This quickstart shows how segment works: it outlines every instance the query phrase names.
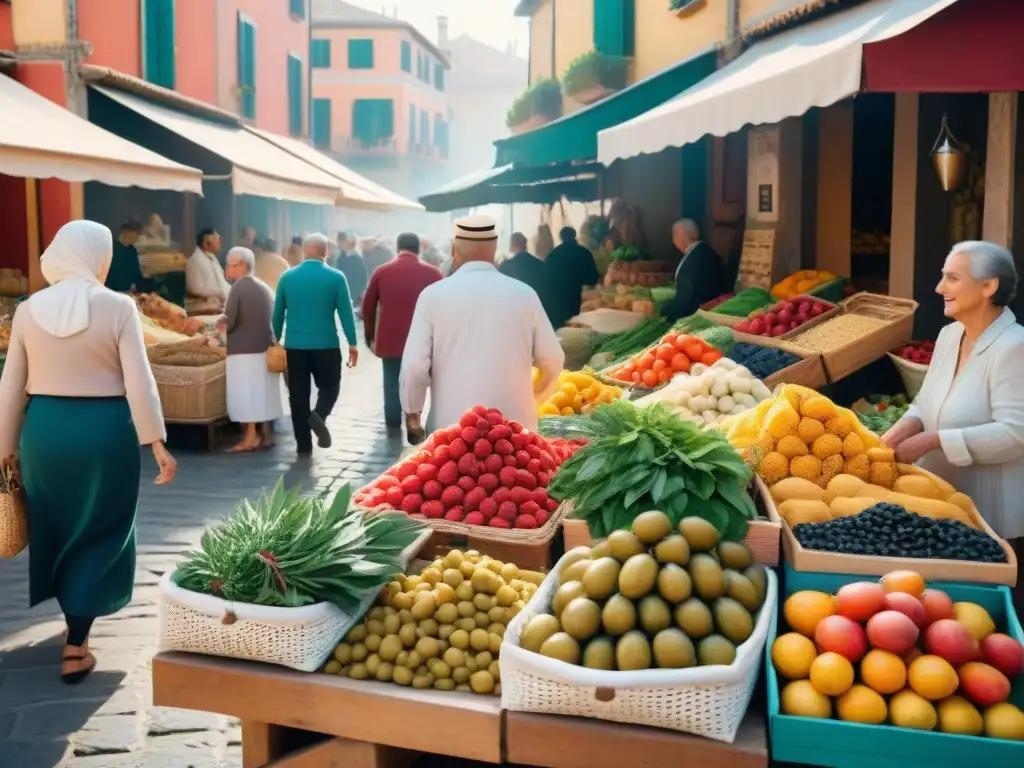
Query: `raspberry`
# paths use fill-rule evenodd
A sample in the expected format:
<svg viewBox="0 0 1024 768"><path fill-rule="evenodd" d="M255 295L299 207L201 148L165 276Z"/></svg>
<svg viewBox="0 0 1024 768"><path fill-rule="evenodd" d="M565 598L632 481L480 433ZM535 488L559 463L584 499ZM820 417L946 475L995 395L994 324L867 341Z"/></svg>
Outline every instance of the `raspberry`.
<svg viewBox="0 0 1024 768"><path fill-rule="evenodd" d="M537 519L533 515L527 514L520 514L515 520L514 527L518 529L534 529L538 527Z"/></svg>
<svg viewBox="0 0 1024 768"><path fill-rule="evenodd" d="M475 428L479 431L482 436L487 434L493 425L485 418L481 418L474 424Z"/></svg>
<svg viewBox="0 0 1024 768"><path fill-rule="evenodd" d="M544 509L548 500L548 494L546 488L536 488L531 495L531 500L535 502Z"/></svg>
<svg viewBox="0 0 1024 768"><path fill-rule="evenodd" d="M423 484L422 493L423 498L429 500L436 500L440 498L444 488L440 482L436 480L429 480Z"/></svg>
<svg viewBox="0 0 1024 768"><path fill-rule="evenodd" d="M424 483L428 481L436 479L438 472L438 467L437 467L431 463L421 463L417 468L416 472L416 476ZM432 459L427 459L428 462Z"/></svg>
<svg viewBox="0 0 1024 768"><path fill-rule="evenodd" d="M529 444L531 445L527 445L525 449L529 456L534 459L538 459L542 453L541 448L533 444Z"/></svg>
<svg viewBox="0 0 1024 768"><path fill-rule="evenodd" d="M547 523L549 519L549 513L544 510L539 510L533 514L539 528Z"/></svg>
<svg viewBox="0 0 1024 768"><path fill-rule="evenodd" d="M428 519L441 519L445 513L445 507L441 501L433 500L423 502L420 508L420 512Z"/></svg>
<svg viewBox="0 0 1024 768"><path fill-rule="evenodd" d="M458 423L460 427L470 427L474 426L479 418L473 411L467 411L460 419Z"/></svg>
<svg viewBox="0 0 1024 768"><path fill-rule="evenodd" d="M450 449L448 445L440 445L434 452L434 457L432 463L439 468L451 459Z"/></svg>
<svg viewBox="0 0 1024 768"><path fill-rule="evenodd" d="M367 506L373 508L381 505L385 503L385 492L378 489L376 489L367 494Z"/></svg>
<svg viewBox="0 0 1024 768"><path fill-rule="evenodd" d="M397 467L394 473L399 480L403 480L407 477L416 473L416 467L411 461L405 461Z"/></svg>
<svg viewBox="0 0 1024 768"><path fill-rule="evenodd" d="M444 515L444 520L455 522L462 522L465 515L464 507L456 506L448 510Z"/></svg>
<svg viewBox="0 0 1024 768"><path fill-rule="evenodd" d="M539 478L534 476L524 469L516 470L515 484L531 491L535 489L539 483ZM544 477L544 472L540 474Z"/></svg>
<svg viewBox="0 0 1024 768"><path fill-rule="evenodd" d="M513 421L509 421L508 425L513 433L514 434L518 434L522 432L524 428L520 423Z"/></svg>
<svg viewBox="0 0 1024 768"><path fill-rule="evenodd" d="M516 468L516 458L512 455L508 455L504 457L504 466L509 467Z"/></svg>
<svg viewBox="0 0 1024 768"><path fill-rule="evenodd" d="M505 519L497 516L495 516L488 521L488 526L497 528L508 529L512 529L512 523Z"/></svg>
<svg viewBox="0 0 1024 768"><path fill-rule="evenodd" d="M516 450L524 450L529 443L527 434L517 433L513 430L511 441Z"/></svg>
<svg viewBox="0 0 1024 768"><path fill-rule="evenodd" d="M463 506L466 510L473 511L479 508L482 501L487 498L487 491L480 487L476 487L467 490L463 502Z"/></svg>
<svg viewBox="0 0 1024 768"><path fill-rule="evenodd" d="M516 486L510 489L510 500L518 506L520 506L530 501L532 496L531 491L523 487Z"/></svg>
<svg viewBox="0 0 1024 768"><path fill-rule="evenodd" d="M488 498L481 501L478 512L486 519L490 519L496 515L498 507L498 503L492 498Z"/></svg>
<svg viewBox="0 0 1024 768"><path fill-rule="evenodd" d="M504 486L494 491L491 498L498 504L511 500L510 490Z"/></svg>
<svg viewBox="0 0 1024 768"><path fill-rule="evenodd" d="M476 405L471 409L473 413L477 415L478 418L485 416L488 410L489 409L482 405Z"/></svg>
<svg viewBox="0 0 1024 768"><path fill-rule="evenodd" d="M385 493L385 502L387 505L397 509L399 508L403 499L406 495L400 487L396 486L391 486Z"/></svg>
<svg viewBox="0 0 1024 768"><path fill-rule="evenodd" d="M422 486L422 482L415 473L407 476L401 481L400 488L404 494L417 494L421 492Z"/></svg>
<svg viewBox="0 0 1024 768"><path fill-rule="evenodd" d="M520 468L525 468L528 464L530 460L529 454L524 450L517 450L514 455L516 462L516 466Z"/></svg>
<svg viewBox="0 0 1024 768"><path fill-rule="evenodd" d="M504 465L502 457L497 454L490 454L484 461L484 470L485 472L497 474Z"/></svg>
<svg viewBox="0 0 1024 768"><path fill-rule="evenodd" d="M410 494L403 498L400 509L407 514L413 514L420 511L421 507L424 503L422 497L418 494Z"/></svg>
<svg viewBox="0 0 1024 768"><path fill-rule="evenodd" d="M460 488L456 486L449 486L442 491L441 502L445 508L449 508L460 505L464 498L464 491Z"/></svg>
<svg viewBox="0 0 1024 768"><path fill-rule="evenodd" d="M460 436L467 446L474 444L475 442L480 436L479 432L473 427L466 427L461 430Z"/></svg>
<svg viewBox="0 0 1024 768"><path fill-rule="evenodd" d="M495 453L504 456L508 456L514 454L514 445L507 439L501 438L494 442L494 449Z"/></svg>
<svg viewBox="0 0 1024 768"><path fill-rule="evenodd" d="M511 523L516 519L518 510L517 506L512 501L507 501L500 504L498 508L497 515L499 518L503 518Z"/></svg>
<svg viewBox="0 0 1024 768"><path fill-rule="evenodd" d="M542 487L548 487L550 480L550 474L546 472L540 472L536 477L536 484Z"/></svg>
<svg viewBox="0 0 1024 768"><path fill-rule="evenodd" d="M449 444L449 450L451 458L457 461L467 454L469 450L468 444L460 437L457 437Z"/></svg>
<svg viewBox="0 0 1024 768"><path fill-rule="evenodd" d="M516 470L511 467L504 467L499 474L499 479L502 485L508 488L512 488L516 483Z"/></svg>
<svg viewBox="0 0 1024 768"><path fill-rule="evenodd" d="M540 505L536 502L531 500L520 504L520 513L526 515L533 515L540 510Z"/></svg>
<svg viewBox="0 0 1024 768"><path fill-rule="evenodd" d="M554 499L549 498L546 507L549 512L554 512L558 509L560 502Z"/></svg>
<svg viewBox="0 0 1024 768"><path fill-rule="evenodd" d="M458 480L459 474L457 465L455 461L449 460L441 467L438 473L438 481L445 486L453 486Z"/></svg>
<svg viewBox="0 0 1024 768"><path fill-rule="evenodd" d="M542 465L539 459L534 458L529 461L526 466L526 470L531 474L535 476L542 471Z"/></svg>
<svg viewBox="0 0 1024 768"><path fill-rule="evenodd" d="M376 482L377 487L385 491L392 486L398 486L400 481L393 474L384 474Z"/></svg>
<svg viewBox="0 0 1024 768"><path fill-rule="evenodd" d="M462 522L471 525L486 525L487 520L481 512L477 511L469 512Z"/></svg>
<svg viewBox="0 0 1024 768"><path fill-rule="evenodd" d="M487 438L492 442L496 442L503 439L507 440L511 437L512 433L508 426L500 423L492 427L487 434Z"/></svg>
<svg viewBox="0 0 1024 768"><path fill-rule="evenodd" d="M496 473L490 472L481 475L477 480L477 486L489 493L494 492L499 485L499 480Z"/></svg>
<svg viewBox="0 0 1024 768"><path fill-rule="evenodd" d="M478 475L477 466L477 462L475 458L472 454L467 453L460 458L457 463L457 469L460 475L474 478Z"/></svg>
<svg viewBox="0 0 1024 768"><path fill-rule="evenodd" d="M464 493L468 492L476 487L476 483L473 477L467 476L460 477L460 478L455 487L461 489Z"/></svg>
<svg viewBox="0 0 1024 768"><path fill-rule="evenodd" d="M504 418L500 411L496 409L489 409L487 412L485 417L490 424L504 426Z"/></svg>
<svg viewBox="0 0 1024 768"><path fill-rule="evenodd" d="M473 454L478 459L485 459L491 455L493 450L490 442L484 438L480 438L473 444Z"/></svg>

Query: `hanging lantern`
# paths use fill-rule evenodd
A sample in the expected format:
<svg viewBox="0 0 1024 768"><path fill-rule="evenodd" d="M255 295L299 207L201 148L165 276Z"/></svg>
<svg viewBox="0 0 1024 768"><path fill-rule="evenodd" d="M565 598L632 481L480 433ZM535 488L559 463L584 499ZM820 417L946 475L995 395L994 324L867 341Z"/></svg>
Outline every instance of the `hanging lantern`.
<svg viewBox="0 0 1024 768"><path fill-rule="evenodd" d="M947 115L943 115L940 132L934 144L930 154L942 189L946 192L953 192L961 186L965 178L968 166L968 152L952 133L948 125Z"/></svg>

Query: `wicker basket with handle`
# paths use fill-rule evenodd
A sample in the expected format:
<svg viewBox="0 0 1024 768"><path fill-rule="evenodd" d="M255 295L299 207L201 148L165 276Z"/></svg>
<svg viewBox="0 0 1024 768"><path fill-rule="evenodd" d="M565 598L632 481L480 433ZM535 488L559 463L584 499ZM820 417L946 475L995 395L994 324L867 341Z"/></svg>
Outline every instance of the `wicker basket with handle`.
<svg viewBox="0 0 1024 768"><path fill-rule="evenodd" d="M267 349L266 355L268 372L276 374L284 373L287 369L287 359L285 349L276 344Z"/></svg>
<svg viewBox="0 0 1024 768"><path fill-rule="evenodd" d="M0 493L0 558L13 558L25 549L29 543L28 520L27 513L19 490Z"/></svg>

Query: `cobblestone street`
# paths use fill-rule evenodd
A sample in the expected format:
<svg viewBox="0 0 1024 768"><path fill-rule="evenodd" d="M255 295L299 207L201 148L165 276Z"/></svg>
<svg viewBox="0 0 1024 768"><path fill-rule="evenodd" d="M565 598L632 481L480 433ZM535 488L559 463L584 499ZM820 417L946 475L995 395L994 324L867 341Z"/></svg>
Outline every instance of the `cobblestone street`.
<svg viewBox="0 0 1024 768"><path fill-rule="evenodd" d="M28 610L27 553L12 561L0 561L0 582L6 587L0 595L0 767L5 768L190 768L212 768L241 766L238 724L220 716L152 707L149 664L158 640L158 580L175 562L180 553L196 543L205 525L222 517L243 496L253 497L284 474L290 484L300 483L309 490L371 479L393 462L402 448L400 437L386 437L383 425L380 362L364 349L357 369L344 372L341 398L329 422L335 442L330 450L315 449L312 459L296 461L294 441L287 418L278 423L278 446L270 452L237 455L183 450L170 443L180 465L177 479L170 487L158 488L149 481L157 474L152 458L145 457L138 523L139 553L133 602L118 614L95 623L90 645L98 660L97 670L79 687L64 687L58 676L64 622L54 601Z"/></svg>

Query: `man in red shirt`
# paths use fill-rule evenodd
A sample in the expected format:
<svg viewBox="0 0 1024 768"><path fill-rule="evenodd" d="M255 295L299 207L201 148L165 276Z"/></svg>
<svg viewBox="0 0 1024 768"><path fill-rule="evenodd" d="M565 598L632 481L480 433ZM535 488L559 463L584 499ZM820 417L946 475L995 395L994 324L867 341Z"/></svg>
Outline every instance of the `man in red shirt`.
<svg viewBox="0 0 1024 768"><path fill-rule="evenodd" d="M401 428L402 416L399 392L399 379L404 348L419 295L428 286L442 279L443 275L439 269L419 260L420 238L414 233L402 233L397 240L398 257L374 269L362 301L362 314L368 347L383 361L383 380L385 423L390 428Z"/></svg>

